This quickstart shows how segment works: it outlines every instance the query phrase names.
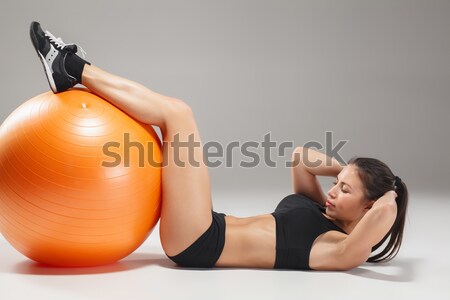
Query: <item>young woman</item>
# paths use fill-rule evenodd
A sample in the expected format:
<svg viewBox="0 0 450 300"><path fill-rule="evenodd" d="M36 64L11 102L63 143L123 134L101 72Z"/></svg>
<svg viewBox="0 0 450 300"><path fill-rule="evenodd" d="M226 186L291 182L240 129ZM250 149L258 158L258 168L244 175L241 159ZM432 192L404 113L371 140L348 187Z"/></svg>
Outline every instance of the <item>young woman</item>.
<svg viewBox="0 0 450 300"><path fill-rule="evenodd" d="M162 246L167 256L180 266L209 268L214 267L244 267L312 270L348 270L366 262L382 262L392 259L398 252L402 240L408 197L406 185L381 161L371 158L353 158L343 167L335 159L313 150L299 147L293 151L292 178L294 193L284 198L273 213L245 218L234 217L213 211L208 170L203 161L203 147L194 147L194 158L200 165L193 166L188 163L183 168L174 162L174 148L163 147L164 155L167 160L162 171L162 207L160 221L160 237ZM44 66L48 81L54 93L62 92L79 83L139 121L157 126L161 129L164 145L169 145L177 134L180 141L187 141L190 135L201 145L200 136L193 113L189 106L181 100L159 94L137 83L106 72L76 55L79 46L65 43L40 27L39 23L31 22L30 35L34 46ZM332 176L337 180L325 196L315 176ZM188 162L188 149L177 149L177 160ZM387 241L385 249L370 258L371 253ZM321 163L313 167L309 162Z"/></svg>

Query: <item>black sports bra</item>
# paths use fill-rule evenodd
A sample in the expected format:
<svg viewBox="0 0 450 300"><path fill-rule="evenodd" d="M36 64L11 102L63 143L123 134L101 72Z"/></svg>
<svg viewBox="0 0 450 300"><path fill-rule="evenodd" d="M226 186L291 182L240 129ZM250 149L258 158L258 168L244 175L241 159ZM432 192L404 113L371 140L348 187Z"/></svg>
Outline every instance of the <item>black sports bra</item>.
<svg viewBox="0 0 450 300"><path fill-rule="evenodd" d="M332 230L336 230L344 233L346 232L336 225L322 214L325 210L320 204L301 194L292 194L284 198L278 205L272 214L276 221L276 257L274 269L289 269L312 270L309 266L309 257L313 242L320 235L325 232Z"/></svg>

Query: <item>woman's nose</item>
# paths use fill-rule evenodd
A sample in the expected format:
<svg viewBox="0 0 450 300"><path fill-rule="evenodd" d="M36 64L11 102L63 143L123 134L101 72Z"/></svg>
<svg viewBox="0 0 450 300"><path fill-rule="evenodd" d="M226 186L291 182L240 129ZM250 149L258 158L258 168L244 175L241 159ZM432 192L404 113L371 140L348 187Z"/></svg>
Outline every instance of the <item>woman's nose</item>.
<svg viewBox="0 0 450 300"><path fill-rule="evenodd" d="M333 198L335 197L334 188L333 186L332 189L331 187L327 193L328 197Z"/></svg>

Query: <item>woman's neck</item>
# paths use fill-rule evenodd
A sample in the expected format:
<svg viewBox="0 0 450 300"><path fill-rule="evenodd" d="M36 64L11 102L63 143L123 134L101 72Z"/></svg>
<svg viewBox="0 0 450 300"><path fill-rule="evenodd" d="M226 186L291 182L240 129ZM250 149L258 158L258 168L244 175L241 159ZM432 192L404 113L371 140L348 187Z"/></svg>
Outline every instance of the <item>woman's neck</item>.
<svg viewBox="0 0 450 300"><path fill-rule="evenodd" d="M349 222L344 222L340 220L332 218L325 213L322 213L322 214L340 228L346 232L344 233L350 234L356 226L360 220L356 220Z"/></svg>

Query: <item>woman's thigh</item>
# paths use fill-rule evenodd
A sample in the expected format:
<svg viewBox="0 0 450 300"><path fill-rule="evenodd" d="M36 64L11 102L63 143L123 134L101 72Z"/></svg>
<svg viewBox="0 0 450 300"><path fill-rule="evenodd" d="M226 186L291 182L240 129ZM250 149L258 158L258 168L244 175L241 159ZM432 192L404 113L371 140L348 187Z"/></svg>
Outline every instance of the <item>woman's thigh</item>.
<svg viewBox="0 0 450 300"><path fill-rule="evenodd" d="M163 248L167 255L172 256L177 255L189 246L210 227L212 220L212 204L209 173L203 159L203 147L195 119L191 109L184 102L177 100L174 105L170 120L167 121L166 129L163 135L163 154L164 160L162 172L162 204L160 224L160 237Z"/></svg>

